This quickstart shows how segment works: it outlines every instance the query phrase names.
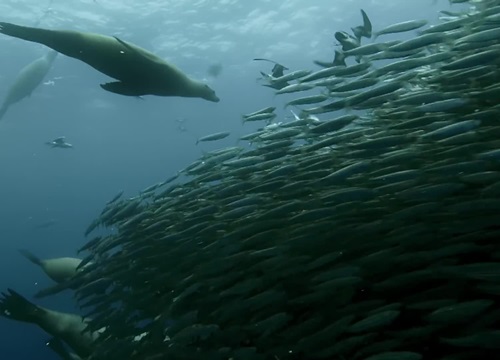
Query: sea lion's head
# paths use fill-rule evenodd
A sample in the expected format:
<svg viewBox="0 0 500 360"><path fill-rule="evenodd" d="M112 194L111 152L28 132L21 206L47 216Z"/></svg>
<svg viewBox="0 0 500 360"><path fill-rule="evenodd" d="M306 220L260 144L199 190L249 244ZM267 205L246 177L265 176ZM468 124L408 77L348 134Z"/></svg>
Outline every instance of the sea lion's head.
<svg viewBox="0 0 500 360"><path fill-rule="evenodd" d="M215 94L215 90L206 84L202 84L199 88L197 96L201 97L203 99L214 102L218 102L220 101L219 97Z"/></svg>
<svg viewBox="0 0 500 360"><path fill-rule="evenodd" d="M215 92L212 88L205 84L203 84L201 92L200 97L206 100L213 102L219 102L220 100L218 96L217 96Z"/></svg>

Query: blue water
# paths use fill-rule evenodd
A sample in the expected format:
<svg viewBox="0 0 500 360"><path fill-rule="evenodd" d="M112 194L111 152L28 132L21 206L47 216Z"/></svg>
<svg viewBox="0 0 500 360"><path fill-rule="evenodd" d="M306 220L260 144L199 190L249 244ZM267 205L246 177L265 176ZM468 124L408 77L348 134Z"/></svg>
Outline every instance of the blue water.
<svg viewBox="0 0 500 360"><path fill-rule="evenodd" d="M368 13L376 30L396 22L424 18L435 24L440 9L451 9L447 1L417 0L279 0L267 1L193 0L152 2L132 0L4 1L0 5L0 20L23 25L34 25L55 29L74 29L118 36L150 50L171 61L193 77L206 80L221 99L219 104L197 99L147 97L143 100L107 93L97 85L110 80L82 62L59 55L45 81L30 97L11 107L0 124L0 291L12 288L30 299L37 289L52 284L40 270L21 256L16 249L25 248L42 257L76 256L75 250L86 242L83 233L87 226L101 211L105 203L122 189L126 196L134 196L142 189L168 177L197 159L205 151L235 145L238 137L257 129L256 124L241 124L241 115L274 104L281 112L282 105L298 95L275 97L272 90L261 86L257 81L260 71L270 71L272 64L251 61L255 57L269 57L286 65L291 69L316 69L311 60L331 60L333 56L333 33L361 24L360 7ZM0 318L0 359L57 359L56 355L43 345L50 338L37 327ZM47 49L40 45L0 35L0 99L4 96L19 70L27 64L46 53ZM69 291L34 303L60 311L78 312ZM220 131L231 131L231 136L219 142L194 145L197 137ZM51 149L43 143L62 135L74 145L74 149ZM223 65L223 71L217 79L209 78L205 69L218 61ZM179 132L176 119L184 118L185 132ZM380 41L409 37L413 34L383 37Z"/></svg>

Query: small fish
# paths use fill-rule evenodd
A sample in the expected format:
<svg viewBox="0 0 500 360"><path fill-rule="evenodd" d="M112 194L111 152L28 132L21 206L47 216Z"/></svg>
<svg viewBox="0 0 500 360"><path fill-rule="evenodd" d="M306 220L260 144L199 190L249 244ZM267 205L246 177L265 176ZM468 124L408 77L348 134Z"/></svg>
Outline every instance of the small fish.
<svg viewBox="0 0 500 360"><path fill-rule="evenodd" d="M420 31L420 34L435 33L442 33L446 31L449 31L457 29L464 26L465 24L468 20L467 18L461 18L445 22L440 24L430 26L430 27L424 30Z"/></svg>
<svg viewBox="0 0 500 360"><path fill-rule="evenodd" d="M319 94L320 95L315 95L299 98L286 103L284 107L302 105L312 104L319 103L324 101L329 98L328 97L327 95Z"/></svg>
<svg viewBox="0 0 500 360"><path fill-rule="evenodd" d="M223 162L223 165L233 167L239 168L257 164L262 162L266 159L262 156L247 156L249 157L238 158L240 159L231 160Z"/></svg>
<svg viewBox="0 0 500 360"><path fill-rule="evenodd" d="M390 81L384 82L370 89L345 99L346 106L354 106L361 103L366 100L379 96L387 94L392 93L401 88L405 84L401 81L392 80Z"/></svg>
<svg viewBox="0 0 500 360"><path fill-rule="evenodd" d="M476 129L481 124L481 120L464 120L438 129L422 135L422 138L425 139L440 140Z"/></svg>
<svg viewBox="0 0 500 360"><path fill-rule="evenodd" d="M106 205L109 205L114 203L123 195L124 191L125 190L122 190L116 194L111 200L106 203Z"/></svg>
<svg viewBox="0 0 500 360"><path fill-rule="evenodd" d="M351 82L331 88L330 91L332 93L349 91L361 89L369 87L375 85L379 82L379 78L362 78L358 80L355 80Z"/></svg>
<svg viewBox="0 0 500 360"><path fill-rule="evenodd" d="M286 82L294 80L299 79L310 74L311 74L312 70L298 70L287 74L280 77L273 77L271 76L269 80L271 84L278 83L286 83Z"/></svg>
<svg viewBox="0 0 500 360"><path fill-rule="evenodd" d="M334 119L323 121L317 124L317 125L310 129L310 133L321 134L337 131L341 129L350 124L355 120L359 118L357 115L345 115Z"/></svg>
<svg viewBox="0 0 500 360"><path fill-rule="evenodd" d="M457 40L456 44L476 42L483 42L493 40L498 40L500 37L500 28L495 28L486 30L474 33L470 35L463 37Z"/></svg>
<svg viewBox="0 0 500 360"><path fill-rule="evenodd" d="M377 330L386 326L390 325L400 315L400 311L394 310L390 310L386 311L383 311L367 317L355 323L350 326L348 331L354 333L370 331Z"/></svg>
<svg viewBox="0 0 500 360"><path fill-rule="evenodd" d="M441 70L459 70L482 65L497 61L500 56L500 50L496 49L492 49L473 54L468 56L463 57L452 62L444 65L441 68Z"/></svg>
<svg viewBox="0 0 500 360"><path fill-rule="evenodd" d="M217 132L219 133L214 133L197 139L196 144L200 143L198 142L202 142L213 141L223 139L229 136L230 134L230 132Z"/></svg>
<svg viewBox="0 0 500 360"><path fill-rule="evenodd" d="M292 84L285 87L277 91L276 94L284 94L297 92L310 90L311 89L315 87L314 84L296 83L298 84Z"/></svg>
<svg viewBox="0 0 500 360"><path fill-rule="evenodd" d="M426 113L432 113L439 112L452 111L461 108L470 103L468 99L457 98L455 99L449 99L441 100L429 103L416 107L415 110L419 112Z"/></svg>
<svg viewBox="0 0 500 360"><path fill-rule="evenodd" d="M418 29L426 25L429 22L426 20L409 20L411 21L407 21L399 23L394 24L374 33L374 39L381 35L397 33L409 31L413 30Z"/></svg>
<svg viewBox="0 0 500 360"><path fill-rule="evenodd" d="M244 118L242 120L243 123L248 122L258 121L265 120L270 121L274 119L277 115L274 113L260 113L258 114Z"/></svg>
<svg viewBox="0 0 500 360"><path fill-rule="evenodd" d="M412 39L404 41L398 44L391 46L387 50L391 52L399 52L410 51L423 48L430 45L437 44L442 42L446 39L446 35L442 33L429 33L427 34L420 35Z"/></svg>
<svg viewBox="0 0 500 360"><path fill-rule="evenodd" d="M263 140L277 140L290 138L298 135L302 133L303 132L299 129L292 128L289 128L285 129L271 132L268 134L264 134L259 137Z"/></svg>
<svg viewBox="0 0 500 360"><path fill-rule="evenodd" d="M243 118L247 118L260 114L267 113L271 113L275 111L276 107L272 106L268 106L270 107L263 108L254 112L247 114L242 115Z"/></svg>

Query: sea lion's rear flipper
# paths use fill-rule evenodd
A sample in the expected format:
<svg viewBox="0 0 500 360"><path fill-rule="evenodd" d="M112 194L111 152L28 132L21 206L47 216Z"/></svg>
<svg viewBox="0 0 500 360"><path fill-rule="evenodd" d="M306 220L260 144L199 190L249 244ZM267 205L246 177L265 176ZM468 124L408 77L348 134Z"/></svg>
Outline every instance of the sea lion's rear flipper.
<svg viewBox="0 0 500 360"><path fill-rule="evenodd" d="M79 357L74 354L68 352L67 350L60 339L56 337L54 337L47 341L46 345L62 358L64 360L69 360L80 359Z"/></svg>
<svg viewBox="0 0 500 360"><path fill-rule="evenodd" d="M51 30L42 29L31 27L22 26L4 22L0 22L0 33L10 36L22 39L28 41L40 43L49 46L50 41L47 41L52 34Z"/></svg>
<svg viewBox="0 0 500 360"><path fill-rule="evenodd" d="M144 95L144 91L142 91L136 87L136 86L119 81L115 82L111 82L103 84L100 84L101 88L102 88L107 91L118 94L128 96L138 96Z"/></svg>
<svg viewBox="0 0 500 360"><path fill-rule="evenodd" d="M25 257L33 263L39 266L41 266L43 265L41 259L40 259L36 256L27 250L23 249L20 249L19 252Z"/></svg>
<svg viewBox="0 0 500 360"><path fill-rule="evenodd" d="M5 22L0 22L0 33L11 36L16 37L20 37L24 31L23 32L24 28L25 27Z"/></svg>
<svg viewBox="0 0 500 360"><path fill-rule="evenodd" d="M8 293L2 293L0 300L0 315L11 319L24 322L35 323L37 320L37 316L42 309L35 305L30 302L12 289L8 289Z"/></svg>

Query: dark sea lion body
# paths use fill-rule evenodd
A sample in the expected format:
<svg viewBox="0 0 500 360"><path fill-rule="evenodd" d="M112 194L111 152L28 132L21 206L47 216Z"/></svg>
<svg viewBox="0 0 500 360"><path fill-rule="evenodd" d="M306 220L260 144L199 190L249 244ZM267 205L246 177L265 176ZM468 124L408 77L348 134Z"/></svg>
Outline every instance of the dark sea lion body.
<svg viewBox="0 0 500 360"><path fill-rule="evenodd" d="M100 72L120 81L101 84L102 89L122 95L135 96L149 95L166 96L196 97L215 102L220 100L208 85L190 78L179 69L150 52L137 46L112 37L98 34L66 30L51 30L20 26L0 21L0 33L45 45L67 56L81 60Z"/></svg>

